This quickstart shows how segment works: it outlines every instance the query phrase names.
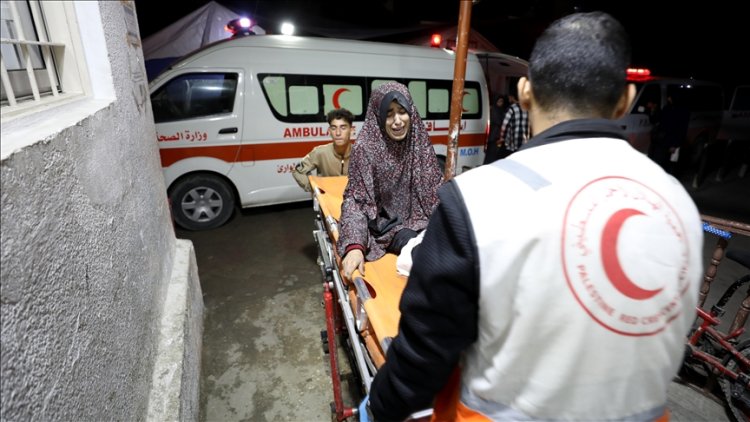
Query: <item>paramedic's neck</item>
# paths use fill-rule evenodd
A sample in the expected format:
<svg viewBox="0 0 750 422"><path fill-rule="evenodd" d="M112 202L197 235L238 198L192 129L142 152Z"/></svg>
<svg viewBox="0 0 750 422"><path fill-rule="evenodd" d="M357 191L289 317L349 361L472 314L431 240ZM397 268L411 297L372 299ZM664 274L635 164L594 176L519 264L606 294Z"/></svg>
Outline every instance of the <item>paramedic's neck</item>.
<svg viewBox="0 0 750 422"><path fill-rule="evenodd" d="M539 107L532 107L529 111L529 125L532 137L542 132L553 126L565 121L576 119L581 117L570 115L572 114L561 112L546 112L539 109Z"/></svg>

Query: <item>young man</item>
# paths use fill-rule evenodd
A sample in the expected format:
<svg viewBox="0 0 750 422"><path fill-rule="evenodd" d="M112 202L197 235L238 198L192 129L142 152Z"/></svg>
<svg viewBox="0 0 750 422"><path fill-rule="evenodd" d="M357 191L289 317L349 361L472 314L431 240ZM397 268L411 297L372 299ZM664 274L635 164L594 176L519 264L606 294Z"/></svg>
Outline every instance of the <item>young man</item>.
<svg viewBox="0 0 750 422"><path fill-rule="evenodd" d="M514 96L510 95L510 105L504 116L500 131L499 137L503 144L502 150L500 154L501 158L504 158L518 150L521 146L527 142L529 135L529 130L528 115L527 111L523 110Z"/></svg>
<svg viewBox="0 0 750 422"><path fill-rule="evenodd" d="M334 142L318 146L305 156L292 173L298 184L307 192L311 192L311 186L308 177L313 171L317 171L317 175L324 176L337 176L348 175L348 168L351 149L351 136L353 129L352 125L354 117L352 113L345 108L331 110L327 115L327 120L329 124L329 132Z"/></svg>
<svg viewBox="0 0 750 422"><path fill-rule="evenodd" d="M439 205L432 215L401 299L399 333L387 351L386 360L371 384L368 406L376 420L402 420L415 411L433 406L435 420L538 420L655 421L667 416L667 387L681 364L686 334L693 323L702 270L703 235L698 210L680 183L628 143L622 130L614 121L626 111L635 94L635 87L626 83L626 68L630 61L630 48L624 28L608 14L596 12L570 15L552 24L538 39L530 57L529 78L518 81L520 104L528 110L534 137L512 156L459 175L441 188ZM455 385L446 384L452 373L457 373ZM486 186L494 186L500 190L488 196Z"/></svg>

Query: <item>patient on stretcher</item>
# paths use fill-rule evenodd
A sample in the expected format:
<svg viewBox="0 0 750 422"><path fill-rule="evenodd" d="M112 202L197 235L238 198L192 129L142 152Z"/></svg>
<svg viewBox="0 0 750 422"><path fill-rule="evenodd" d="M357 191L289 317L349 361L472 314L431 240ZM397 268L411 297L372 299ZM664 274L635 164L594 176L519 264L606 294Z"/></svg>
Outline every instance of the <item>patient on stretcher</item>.
<svg viewBox="0 0 750 422"><path fill-rule="evenodd" d="M345 279L350 280L355 269L364 275L364 262L377 260L389 252L398 255L404 247L426 227L430 215L438 204L437 191L443 180L433 148L424 125L406 86L395 82L388 82L377 88L371 95L364 123L351 152L348 183L346 187L342 206L337 251L342 258L342 272ZM410 253L404 256L404 269L410 268Z"/></svg>

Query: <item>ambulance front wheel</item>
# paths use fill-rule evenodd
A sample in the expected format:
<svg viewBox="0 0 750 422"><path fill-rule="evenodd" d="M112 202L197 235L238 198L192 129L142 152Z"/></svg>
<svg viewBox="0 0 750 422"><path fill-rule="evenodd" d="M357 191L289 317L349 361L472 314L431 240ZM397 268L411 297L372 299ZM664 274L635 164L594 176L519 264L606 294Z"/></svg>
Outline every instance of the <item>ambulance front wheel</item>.
<svg viewBox="0 0 750 422"><path fill-rule="evenodd" d="M175 222L184 229L196 231L216 228L224 224L233 215L235 199L231 188L228 183L218 176L202 174L188 176L175 182L169 194L171 210Z"/></svg>

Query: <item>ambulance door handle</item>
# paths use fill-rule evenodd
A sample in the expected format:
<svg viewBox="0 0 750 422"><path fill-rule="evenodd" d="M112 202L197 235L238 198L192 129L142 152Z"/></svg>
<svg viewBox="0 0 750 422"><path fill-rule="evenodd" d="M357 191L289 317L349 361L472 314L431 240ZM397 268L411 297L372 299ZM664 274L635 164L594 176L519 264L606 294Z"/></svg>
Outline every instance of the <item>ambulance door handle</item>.
<svg viewBox="0 0 750 422"><path fill-rule="evenodd" d="M237 133L238 132L238 128L236 127L232 127L230 128L226 128L220 129L218 133L221 134Z"/></svg>

